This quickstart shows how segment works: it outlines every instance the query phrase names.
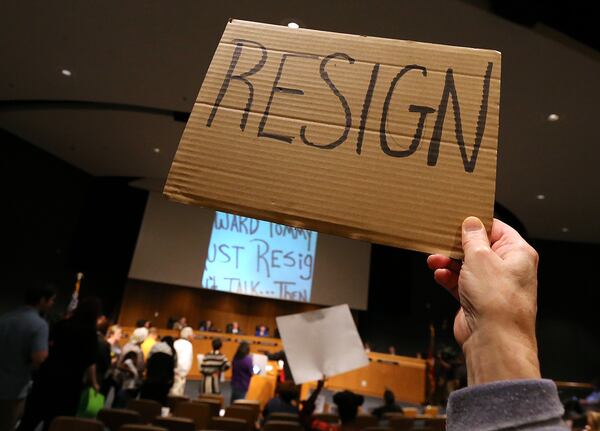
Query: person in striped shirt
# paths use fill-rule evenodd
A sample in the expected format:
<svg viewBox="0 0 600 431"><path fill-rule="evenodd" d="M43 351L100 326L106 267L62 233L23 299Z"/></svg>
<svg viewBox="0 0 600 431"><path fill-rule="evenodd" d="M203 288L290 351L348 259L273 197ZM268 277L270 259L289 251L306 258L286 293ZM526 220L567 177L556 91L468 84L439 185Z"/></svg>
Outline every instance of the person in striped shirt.
<svg viewBox="0 0 600 431"><path fill-rule="evenodd" d="M212 346L213 350L205 355L200 366L200 371L203 377L200 387L200 393L216 394L220 394L220 381L221 373L230 368L230 363L225 355L220 352L222 345L221 339L216 338L212 340Z"/></svg>

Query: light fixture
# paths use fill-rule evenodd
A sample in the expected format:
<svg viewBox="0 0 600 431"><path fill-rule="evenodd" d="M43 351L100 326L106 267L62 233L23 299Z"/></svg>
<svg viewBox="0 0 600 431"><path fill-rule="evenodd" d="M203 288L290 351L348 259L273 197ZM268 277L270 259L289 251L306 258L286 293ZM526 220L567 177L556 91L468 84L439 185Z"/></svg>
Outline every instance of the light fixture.
<svg viewBox="0 0 600 431"><path fill-rule="evenodd" d="M157 154L160 153L161 149L160 151L160 148L156 147L153 149L153 152Z"/></svg>
<svg viewBox="0 0 600 431"><path fill-rule="evenodd" d="M544 200L546 198L544 194L538 194L536 197L536 199L540 200Z"/></svg>
<svg viewBox="0 0 600 431"><path fill-rule="evenodd" d="M72 72L68 69L62 69L61 72L62 75L68 77L72 76Z"/></svg>
<svg viewBox="0 0 600 431"><path fill-rule="evenodd" d="M292 29L296 29L300 28L300 25L298 23L294 22L289 22L287 25L287 27Z"/></svg>
<svg viewBox="0 0 600 431"><path fill-rule="evenodd" d="M569 228L567 227L562 227L561 230L564 234L565 233L569 232Z"/></svg>
<svg viewBox="0 0 600 431"><path fill-rule="evenodd" d="M552 113L548 115L547 120L550 122L555 122L559 120L559 115L554 113Z"/></svg>

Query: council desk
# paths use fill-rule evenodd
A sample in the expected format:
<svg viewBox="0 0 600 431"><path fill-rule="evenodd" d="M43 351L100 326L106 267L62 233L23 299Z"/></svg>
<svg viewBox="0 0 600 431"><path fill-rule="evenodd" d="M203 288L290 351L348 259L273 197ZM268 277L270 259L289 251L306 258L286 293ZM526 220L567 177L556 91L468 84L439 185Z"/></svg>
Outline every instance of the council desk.
<svg viewBox="0 0 600 431"><path fill-rule="evenodd" d="M369 365L365 367L332 377L327 379L325 387L331 390L350 390L368 396L381 397L385 389L389 389L393 391L398 401L421 403L425 402L425 393L426 361L422 359L388 354L369 352ZM195 331L192 343L194 351L192 368L187 378L191 380L201 379L196 355L208 353L212 350L211 342L215 338L220 338L223 343L221 350L231 361L240 342L245 341L249 343L252 353L274 353L283 349L283 345L280 339L275 338L223 333ZM249 399L258 398L262 405L264 398L268 399L273 396L275 386L271 379L262 379L269 389L267 390L258 382L251 382L251 389L248 394ZM159 337L170 336L178 338L179 331L163 329L158 329ZM129 336L133 331L134 327L123 327L122 344L126 343ZM225 380L230 380L232 374L230 370L225 373ZM304 385L304 393L315 384Z"/></svg>

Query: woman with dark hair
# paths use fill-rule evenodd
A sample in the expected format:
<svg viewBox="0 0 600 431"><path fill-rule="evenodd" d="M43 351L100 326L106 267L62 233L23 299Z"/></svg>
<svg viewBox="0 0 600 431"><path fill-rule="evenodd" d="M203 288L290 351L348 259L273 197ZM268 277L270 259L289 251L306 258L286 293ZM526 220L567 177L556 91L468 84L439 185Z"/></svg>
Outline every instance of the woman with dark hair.
<svg viewBox="0 0 600 431"><path fill-rule="evenodd" d="M239 345L232 361L232 376L231 385L232 389L231 396L231 403L238 399L244 399L248 390L250 379L253 374L253 363L252 358L249 353L250 351L250 346L246 341L242 341Z"/></svg>
<svg viewBox="0 0 600 431"><path fill-rule="evenodd" d="M99 387L96 378L97 341L96 322L101 313L100 301L96 298L86 298L81 301L71 317L56 323L50 332L49 343L50 347L48 358L41 366L34 379L32 390L26 402L25 412L19 430L34 430L42 421L44 430L48 429L52 419L58 416L72 416L76 414L80 397L83 389L84 376L88 383L98 391Z"/></svg>

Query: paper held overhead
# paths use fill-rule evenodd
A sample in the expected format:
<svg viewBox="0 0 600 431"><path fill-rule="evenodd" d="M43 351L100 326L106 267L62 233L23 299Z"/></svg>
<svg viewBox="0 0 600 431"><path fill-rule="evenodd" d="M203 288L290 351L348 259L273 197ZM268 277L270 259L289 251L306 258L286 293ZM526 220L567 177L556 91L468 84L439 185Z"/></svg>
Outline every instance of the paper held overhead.
<svg viewBox="0 0 600 431"><path fill-rule="evenodd" d="M304 313L277 317L277 324L295 384L299 384L337 375L359 368L367 366L369 361L347 304Z"/></svg>
<svg viewBox="0 0 600 431"><path fill-rule="evenodd" d="M431 253L461 257L460 228L463 219L471 215L481 218L489 231L492 220L495 188L500 86L500 52L333 33L233 20L228 23L201 88L172 165L164 192L169 198L290 225Z"/></svg>

